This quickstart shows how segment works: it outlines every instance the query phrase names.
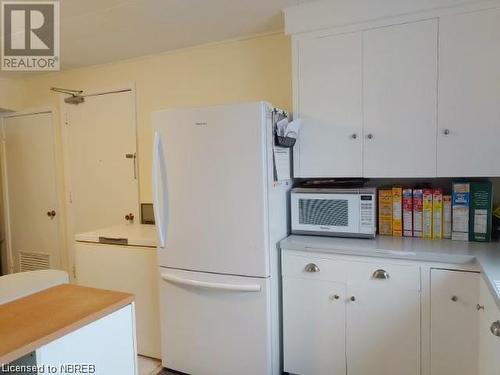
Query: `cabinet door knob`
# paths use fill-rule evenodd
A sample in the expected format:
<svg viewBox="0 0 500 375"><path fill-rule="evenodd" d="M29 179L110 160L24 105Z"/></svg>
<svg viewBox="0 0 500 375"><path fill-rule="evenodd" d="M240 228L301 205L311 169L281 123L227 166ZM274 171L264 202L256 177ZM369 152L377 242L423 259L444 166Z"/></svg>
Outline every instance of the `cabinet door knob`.
<svg viewBox="0 0 500 375"><path fill-rule="evenodd" d="M355 133L351 135L352 140L353 139L357 139L357 134Z"/></svg>
<svg viewBox="0 0 500 375"><path fill-rule="evenodd" d="M340 298L341 297L337 294L334 295L330 298L333 300L339 300Z"/></svg>
<svg viewBox="0 0 500 375"><path fill-rule="evenodd" d="M319 267L315 264L313 263L309 263L311 264L306 265L305 270L304 268L305 272L310 272L315 273L313 272L318 272L320 271Z"/></svg>
<svg viewBox="0 0 500 375"><path fill-rule="evenodd" d="M389 273L386 271L382 269L377 269L379 270L374 271L372 275L372 278L377 279L389 279L390 277Z"/></svg>
<svg viewBox="0 0 500 375"><path fill-rule="evenodd" d="M491 326L491 333L495 336L500 337L500 319L499 321L493 322Z"/></svg>
<svg viewBox="0 0 500 375"><path fill-rule="evenodd" d="M443 132L444 135L449 135L450 134L450 130L448 129L444 129Z"/></svg>
<svg viewBox="0 0 500 375"><path fill-rule="evenodd" d="M479 310L484 310L484 305L477 304L476 307L476 308L479 312Z"/></svg>
<svg viewBox="0 0 500 375"><path fill-rule="evenodd" d="M356 297L355 296L351 296L350 299L350 301L355 302L356 301Z"/></svg>
<svg viewBox="0 0 500 375"><path fill-rule="evenodd" d="M368 139L370 140L374 138L373 134L369 133L367 136Z"/></svg>
<svg viewBox="0 0 500 375"><path fill-rule="evenodd" d="M458 297L456 296L452 296L451 300L454 302L458 301Z"/></svg>

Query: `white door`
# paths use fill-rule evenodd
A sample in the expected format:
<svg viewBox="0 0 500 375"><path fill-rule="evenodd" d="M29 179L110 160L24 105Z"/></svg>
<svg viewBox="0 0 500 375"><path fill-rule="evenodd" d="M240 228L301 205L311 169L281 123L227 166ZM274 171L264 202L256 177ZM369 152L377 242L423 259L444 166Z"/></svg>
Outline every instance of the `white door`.
<svg viewBox="0 0 500 375"><path fill-rule="evenodd" d="M437 19L388 27L367 31L363 34L364 102L364 177L432 177L436 175L437 79Z"/></svg>
<svg viewBox="0 0 500 375"><path fill-rule="evenodd" d="M59 268L63 267L61 259L60 222L61 215L58 202L56 165L54 145L54 137L53 116L51 112L7 117L3 119L3 185L5 200L7 232L13 259L13 271L25 271L34 269Z"/></svg>
<svg viewBox="0 0 500 375"><path fill-rule="evenodd" d="M132 91L126 91L85 97L84 103L76 105L64 104L65 119L66 149L70 215L70 241L73 241L73 234L98 229L125 222L125 215L132 212L139 221L138 202L139 198L136 159L136 127L134 95Z"/></svg>
<svg viewBox="0 0 500 375"><path fill-rule="evenodd" d="M480 304L479 308L480 312L479 325L479 375L498 375L500 372L500 337L493 335L491 331L491 325L495 322L500 321L500 310L493 299L492 293L483 280L480 283Z"/></svg>
<svg viewBox="0 0 500 375"><path fill-rule="evenodd" d="M195 109L162 111L153 114L155 136L153 172L156 208L168 213L164 219L162 214L157 214L157 227L160 234L160 248L159 255L160 265L173 268L237 275L267 277L269 273L267 194L267 169L268 165L266 141L270 141L271 126L264 121L267 107L260 103L245 104ZM161 232L166 237L166 243L162 243Z"/></svg>
<svg viewBox="0 0 500 375"><path fill-rule="evenodd" d="M477 305L479 301L479 274L470 272L452 271L436 269L431 269L431 375L470 375L478 372L478 316Z"/></svg>
<svg viewBox="0 0 500 375"><path fill-rule="evenodd" d="M270 279L219 275L160 268L161 285L160 292L162 343L162 363L164 367L190 374L217 375L242 375L271 374L271 350Z"/></svg>
<svg viewBox="0 0 500 375"><path fill-rule="evenodd" d="M337 375L346 375L345 343L345 312L346 288L344 284L318 280L311 280L299 278L283 277L283 337L284 371L294 374Z"/></svg>
<svg viewBox="0 0 500 375"><path fill-rule="evenodd" d="M297 41L294 58L295 70L295 115L303 121L298 142L294 148L295 154L294 161L295 177L358 177L362 175L362 138L363 134L362 113L362 38L361 33L317 37L306 37Z"/></svg>
<svg viewBox="0 0 500 375"><path fill-rule="evenodd" d="M500 94L500 9L443 17L440 20L439 98L438 165L438 177L470 176L500 176L500 154L498 150L498 139L500 139L500 107L498 101Z"/></svg>
<svg viewBox="0 0 500 375"><path fill-rule="evenodd" d="M369 286L365 284L355 285L348 285L347 298L347 320L346 351L348 375L420 375L420 291L410 287L400 280L386 285L382 279L381 285Z"/></svg>

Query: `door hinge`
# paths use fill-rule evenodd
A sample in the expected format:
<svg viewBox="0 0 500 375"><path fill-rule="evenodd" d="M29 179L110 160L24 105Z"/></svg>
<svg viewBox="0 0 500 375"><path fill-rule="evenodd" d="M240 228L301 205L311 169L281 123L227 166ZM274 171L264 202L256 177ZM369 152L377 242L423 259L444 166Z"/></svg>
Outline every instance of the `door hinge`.
<svg viewBox="0 0 500 375"><path fill-rule="evenodd" d="M76 279L77 275L76 277L76 266L74 265L73 264L72 269L73 278Z"/></svg>
<svg viewBox="0 0 500 375"><path fill-rule="evenodd" d="M69 126L69 123L68 114L66 111L65 116L65 125Z"/></svg>

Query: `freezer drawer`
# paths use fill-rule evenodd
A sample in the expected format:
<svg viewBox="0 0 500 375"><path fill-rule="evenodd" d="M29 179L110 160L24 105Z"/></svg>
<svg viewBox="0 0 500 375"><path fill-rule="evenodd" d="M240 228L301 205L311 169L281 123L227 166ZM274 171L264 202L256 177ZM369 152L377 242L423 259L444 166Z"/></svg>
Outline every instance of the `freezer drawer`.
<svg viewBox="0 0 500 375"><path fill-rule="evenodd" d="M271 374L271 343L270 292L269 279L221 275L177 270L160 267L160 290L162 345L162 362L164 367L191 374L217 375L252 374Z"/></svg>

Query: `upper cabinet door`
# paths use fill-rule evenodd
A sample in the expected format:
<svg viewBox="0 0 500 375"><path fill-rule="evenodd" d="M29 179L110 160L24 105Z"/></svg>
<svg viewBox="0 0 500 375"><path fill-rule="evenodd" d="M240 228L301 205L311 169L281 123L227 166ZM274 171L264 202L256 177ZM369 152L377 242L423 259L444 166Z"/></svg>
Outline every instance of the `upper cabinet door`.
<svg viewBox="0 0 500 375"><path fill-rule="evenodd" d="M500 9L496 9L440 18L439 96L439 122L437 160L437 168L438 176L448 177L459 176L500 176L500 155L498 148L500 131Z"/></svg>
<svg viewBox="0 0 500 375"><path fill-rule="evenodd" d="M295 76L294 87L296 117L303 119L298 143L295 148L295 177L360 177L362 173L362 33L354 33L322 37L306 37L296 41L294 61Z"/></svg>
<svg viewBox="0 0 500 375"><path fill-rule="evenodd" d="M369 177L432 177L436 176L437 80L437 44L438 26L437 19L417 22L365 31L363 43L364 59L363 65L364 73L364 176Z"/></svg>

